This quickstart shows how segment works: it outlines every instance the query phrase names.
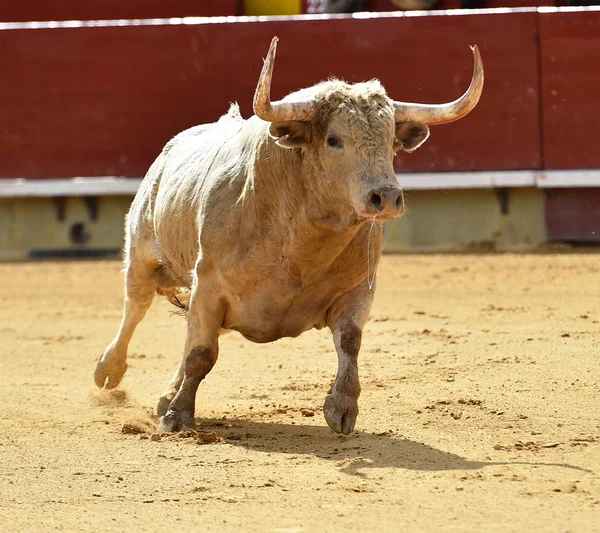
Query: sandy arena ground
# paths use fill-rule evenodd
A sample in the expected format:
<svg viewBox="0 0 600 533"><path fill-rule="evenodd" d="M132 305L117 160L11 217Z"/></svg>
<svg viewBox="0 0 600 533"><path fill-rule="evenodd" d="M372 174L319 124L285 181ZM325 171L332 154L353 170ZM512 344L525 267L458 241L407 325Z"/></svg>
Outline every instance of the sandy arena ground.
<svg viewBox="0 0 600 533"><path fill-rule="evenodd" d="M329 431L321 414L322 403L337 366L329 331L314 332L268 345L255 345L234 334L222 338L220 360L200 388L196 407L202 435L149 438L155 429L154 406L181 357L185 325L165 301L157 300L136 333L130 349L130 367L119 390L111 393L97 391L92 378L96 360L115 333L121 316L122 288L119 262L73 262L0 265L0 404L0 530L5 531L247 531L300 532L359 531L600 532L600 258L599 254L384 256L379 269L379 285L371 320L364 335L360 363L363 390L357 432L346 438Z"/></svg>

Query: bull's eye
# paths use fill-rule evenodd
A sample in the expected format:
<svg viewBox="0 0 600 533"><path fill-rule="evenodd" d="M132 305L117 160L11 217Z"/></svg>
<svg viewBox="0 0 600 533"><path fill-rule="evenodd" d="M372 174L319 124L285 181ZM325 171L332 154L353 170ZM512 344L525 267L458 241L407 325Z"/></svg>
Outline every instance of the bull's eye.
<svg viewBox="0 0 600 533"><path fill-rule="evenodd" d="M329 147L336 148L340 148L341 146L341 141L335 135L331 134L329 134L327 138L327 144Z"/></svg>

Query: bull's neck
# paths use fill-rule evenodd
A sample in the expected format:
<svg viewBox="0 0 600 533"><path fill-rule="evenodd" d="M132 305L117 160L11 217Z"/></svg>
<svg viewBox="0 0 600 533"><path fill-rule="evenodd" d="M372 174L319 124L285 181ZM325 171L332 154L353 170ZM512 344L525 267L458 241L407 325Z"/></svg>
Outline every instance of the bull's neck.
<svg viewBox="0 0 600 533"><path fill-rule="evenodd" d="M279 147L270 139L265 139L258 158L255 162L254 190L250 200L252 204L253 217L258 224L269 229L265 234L265 238L272 238L277 242L283 242L292 254L301 254L306 257L313 253L319 256L321 261L334 260L351 242L357 234L362 224L357 223L355 215L335 200L335 191L323 191L315 185L313 175L314 169L310 168L300 150L290 150Z"/></svg>

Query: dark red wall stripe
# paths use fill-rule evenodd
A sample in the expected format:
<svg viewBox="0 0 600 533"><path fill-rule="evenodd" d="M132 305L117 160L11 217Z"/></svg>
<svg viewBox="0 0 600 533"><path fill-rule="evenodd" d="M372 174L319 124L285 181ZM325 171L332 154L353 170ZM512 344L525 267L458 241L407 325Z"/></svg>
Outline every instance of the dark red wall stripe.
<svg viewBox="0 0 600 533"><path fill-rule="evenodd" d="M466 89L472 73L471 43L480 45L486 69L486 86L479 106L461 122L434 128L431 138L419 151L398 159L398 169L409 171L444 171L534 169L540 167L538 84L536 54L536 12L512 14L416 17L379 16L371 19L297 20L85 28L25 29L0 31L2 85L0 103L0 177L46 178L113 175L142 176L166 141L184 128L218 119L232 101L240 102L244 115L251 114L251 100L264 55L273 34L280 37L273 92L275 98L333 75L354 81L379 77L395 99L431 102L452 101Z"/></svg>

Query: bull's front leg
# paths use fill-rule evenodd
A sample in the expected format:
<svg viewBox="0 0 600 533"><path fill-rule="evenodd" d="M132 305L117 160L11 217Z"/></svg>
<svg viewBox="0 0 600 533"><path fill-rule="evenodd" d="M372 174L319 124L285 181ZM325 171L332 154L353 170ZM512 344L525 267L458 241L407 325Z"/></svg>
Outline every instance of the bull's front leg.
<svg viewBox="0 0 600 533"><path fill-rule="evenodd" d="M195 402L197 390L200 383L212 369L218 357L218 338L223 319L223 306L214 296L214 292L203 290L195 282L190 301L188 317L188 332L185 351L185 356L181 366L183 370L183 379L179 388L159 424L159 431L171 432L182 431L195 428Z"/></svg>
<svg viewBox="0 0 600 533"><path fill-rule="evenodd" d="M351 320L333 330L334 341L338 357L338 370L335 381L330 392L327 396L323 408L326 421L330 428L337 433L349 434L353 431L358 413L358 399L361 389L359 381L357 362L362 333L360 328Z"/></svg>
<svg viewBox="0 0 600 533"><path fill-rule="evenodd" d="M324 403L324 416L330 428L337 433L350 434L354 429L358 413L358 400L361 390L358 373L358 355L360 350L362 335L362 330L367 319L373 297L373 292L365 283L339 299L329 313L329 326L333 334L333 338L338 358L338 369L335 381Z"/></svg>

